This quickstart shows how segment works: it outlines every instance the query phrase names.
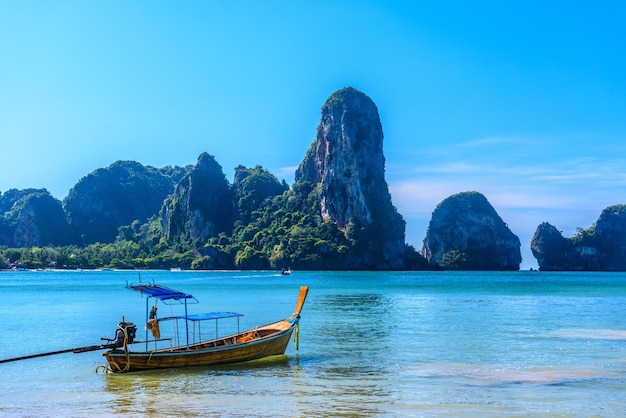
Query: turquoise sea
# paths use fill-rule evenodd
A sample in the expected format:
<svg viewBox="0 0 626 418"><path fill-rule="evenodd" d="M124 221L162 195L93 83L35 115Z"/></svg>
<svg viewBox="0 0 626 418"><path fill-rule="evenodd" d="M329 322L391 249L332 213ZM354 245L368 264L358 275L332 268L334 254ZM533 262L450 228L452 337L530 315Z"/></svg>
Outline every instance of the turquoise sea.
<svg viewBox="0 0 626 418"><path fill-rule="evenodd" d="M105 361L100 352L71 353L0 364L0 416L19 417L177 416L182 417L228 416L315 417L411 416L420 417L594 416L613 417L626 416L626 273L468 272L295 272L289 277L273 272L195 272L143 271L140 278L194 294L201 303L189 306L189 312L230 311L242 312L241 329L265 324L291 315L300 285L311 287L302 315L299 352L291 343L285 355L244 365L122 374L93 373ZM138 281L137 271L0 272L0 359L101 343L100 337L112 337L121 317L136 323L142 336L145 317L145 298L124 288L127 282ZM159 315L168 315L169 307L161 306Z"/></svg>

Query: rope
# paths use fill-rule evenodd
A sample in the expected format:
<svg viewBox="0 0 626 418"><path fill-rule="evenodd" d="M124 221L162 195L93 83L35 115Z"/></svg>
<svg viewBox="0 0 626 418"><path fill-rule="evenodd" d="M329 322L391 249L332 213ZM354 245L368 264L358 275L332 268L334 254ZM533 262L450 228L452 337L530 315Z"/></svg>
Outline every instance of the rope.
<svg viewBox="0 0 626 418"><path fill-rule="evenodd" d="M123 371L124 372L128 371L130 367L130 357L128 347L128 335L127 330L125 327L123 330L125 338L124 337L124 342L123 346L126 360L126 365Z"/></svg>
<svg viewBox="0 0 626 418"><path fill-rule="evenodd" d="M246 333L237 339L237 343L243 343L247 342L252 341L255 337L253 332L249 332L247 333Z"/></svg>
<svg viewBox="0 0 626 418"><path fill-rule="evenodd" d="M127 372L130 368L130 355L128 347L128 332L126 328L118 328L124 333L124 339L123 346L126 362L125 368L121 368L115 361L111 360L107 361L106 366L100 366L96 367L95 372L96 373L102 368L107 373L123 372Z"/></svg>

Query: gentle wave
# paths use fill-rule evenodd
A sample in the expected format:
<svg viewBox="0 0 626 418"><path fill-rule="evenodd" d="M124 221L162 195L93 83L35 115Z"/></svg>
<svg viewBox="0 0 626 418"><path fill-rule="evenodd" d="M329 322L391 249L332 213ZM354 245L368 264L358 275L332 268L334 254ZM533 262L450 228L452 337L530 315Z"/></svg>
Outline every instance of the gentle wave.
<svg viewBox="0 0 626 418"><path fill-rule="evenodd" d="M626 340L626 330L597 329L581 329L579 330L561 330L554 333L553 335L557 337L566 338L597 339L602 340Z"/></svg>
<svg viewBox="0 0 626 418"><path fill-rule="evenodd" d="M511 368L503 365L461 364L457 363L443 364L427 364L419 366L412 370L413 374L424 377L448 377L465 378L473 381L477 384L522 384L520 383L550 385L571 383L579 381L586 381L602 379L623 379L623 374L600 368L578 367L535 367L524 369Z"/></svg>

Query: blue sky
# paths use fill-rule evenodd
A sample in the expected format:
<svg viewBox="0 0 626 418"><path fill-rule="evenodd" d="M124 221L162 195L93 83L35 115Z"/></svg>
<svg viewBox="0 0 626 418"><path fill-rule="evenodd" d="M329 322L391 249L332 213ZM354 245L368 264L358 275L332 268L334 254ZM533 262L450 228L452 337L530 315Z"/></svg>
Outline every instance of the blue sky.
<svg viewBox="0 0 626 418"><path fill-rule="evenodd" d="M122 159L155 166L191 164L204 151L214 155L231 181L235 165L261 165L291 184L294 172L314 138L322 104L336 90L350 85L368 94L378 106L385 135L386 177L396 206L407 222L407 241L420 249L434 207L451 194L471 190L482 192L522 242L523 268L536 266L528 245L538 223L548 221L571 237L577 227L589 227L607 205L626 203L626 24L626 2L538 1L511 2L267 1L27 1L0 1L0 136L1 142L0 189L46 188L60 200L83 175Z"/></svg>

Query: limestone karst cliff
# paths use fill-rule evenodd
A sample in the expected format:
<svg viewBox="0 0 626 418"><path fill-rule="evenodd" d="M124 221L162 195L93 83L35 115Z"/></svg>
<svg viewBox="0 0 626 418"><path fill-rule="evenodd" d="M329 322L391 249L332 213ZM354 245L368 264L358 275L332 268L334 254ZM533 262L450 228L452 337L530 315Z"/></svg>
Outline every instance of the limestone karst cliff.
<svg viewBox="0 0 626 418"><path fill-rule="evenodd" d="M383 152L383 132L377 107L368 95L348 86L332 94L322 108L322 115L315 139L296 173L296 181L308 182L317 188L321 216L323 220L330 220L351 239L360 250L363 258L356 263L373 268L402 268L404 264L404 244L405 222L393 205L385 178L385 160Z"/></svg>
<svg viewBox="0 0 626 418"><path fill-rule="evenodd" d="M174 266L185 268L294 269L379 269L428 268L424 259L410 246L404 243L405 222L393 205L385 178L382 127L376 106L368 96L352 88L344 88L331 95L322 108L322 116L315 139L300 165L292 188L261 167L236 167L232 186L226 179L221 167L211 155L203 152L195 165L179 169L174 168L154 169L135 162L118 162L87 175L74 186L64 201L64 208L74 240L69 243L84 248L87 255L72 263L62 260L57 265L98 267L109 266L120 268L168 268ZM106 254L93 255L101 245L111 243ZM9 230L4 222L0 226L0 236L6 235ZM45 263L60 261L50 259Z"/></svg>
<svg viewBox="0 0 626 418"><path fill-rule="evenodd" d="M213 156L206 153L202 153L193 169L176 185L174 193L165 200L161 212L161 219L164 236L168 242L187 240L196 241L206 239L219 233L228 233L232 230L234 213L233 194L220 165Z"/></svg>
<svg viewBox="0 0 626 418"><path fill-rule="evenodd" d="M4 193L0 198L0 245L5 245L13 247L30 247L46 245L67 245L73 242L61 202L50 195L46 189L31 189L19 190L13 189Z"/></svg>
<svg viewBox="0 0 626 418"><path fill-rule="evenodd" d="M150 217L158 213L164 199L173 191L177 172L166 171L145 166L133 161L118 161L105 168L100 168L82 178L70 191L63 203L70 225L81 244L114 242L120 226L127 225L136 220L144 222Z"/></svg>
<svg viewBox="0 0 626 418"><path fill-rule="evenodd" d="M518 237L512 233L488 201L485 196L477 192L464 192L448 197L439 204L433 213L424 242L422 253L428 261L445 269L470 270L518 270L521 262L520 242Z"/></svg>
<svg viewBox="0 0 626 418"><path fill-rule="evenodd" d="M539 225L531 241L531 249L538 262L540 270L546 271L555 270L559 271L576 270L620 271L626 270L626 205L621 204L608 207L603 210L598 219L592 226L586 229L580 228L572 238L566 238L552 225L546 222Z"/></svg>

